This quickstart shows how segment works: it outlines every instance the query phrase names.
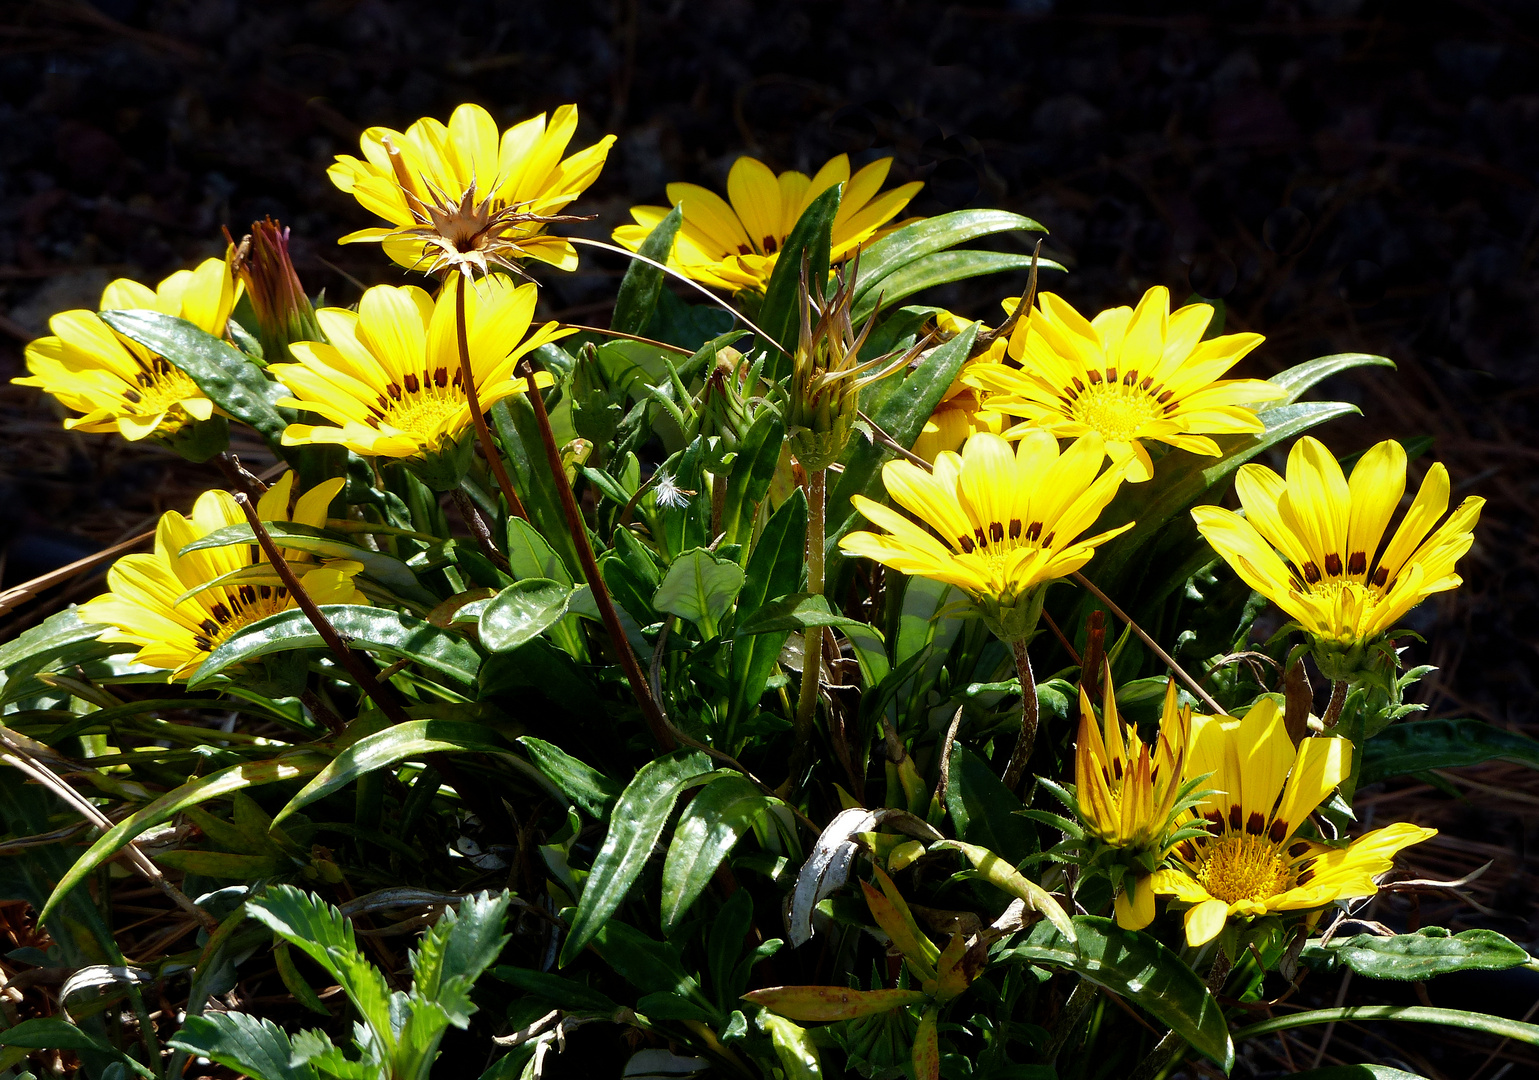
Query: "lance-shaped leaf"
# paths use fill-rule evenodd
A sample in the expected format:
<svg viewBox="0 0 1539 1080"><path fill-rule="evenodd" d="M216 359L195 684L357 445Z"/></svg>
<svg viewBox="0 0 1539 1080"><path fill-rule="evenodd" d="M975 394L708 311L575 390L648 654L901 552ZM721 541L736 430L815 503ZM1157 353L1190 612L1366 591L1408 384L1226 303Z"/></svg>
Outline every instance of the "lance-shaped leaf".
<svg viewBox="0 0 1539 1080"><path fill-rule="evenodd" d="M462 637L422 620L391 611L362 605L322 605L320 611L354 648L409 660L464 688L473 687L482 656ZM208 684L213 677L226 668L270 654L298 649L324 647L325 643L302 610L291 609L265 617L238 631L211 653L188 682L189 690Z"/></svg>
<svg viewBox="0 0 1539 1080"><path fill-rule="evenodd" d="M1356 973L1370 978L1397 981L1420 981L1439 975L1468 970L1503 970L1532 963L1533 959L1524 949L1497 932L1476 928L1451 935L1446 928L1430 926L1411 934L1382 937L1366 934L1329 942L1323 946L1311 942L1305 948L1300 960L1314 970L1329 970L1342 964Z"/></svg>
<svg viewBox="0 0 1539 1080"><path fill-rule="evenodd" d="M1293 1080L1427 1080L1423 1076L1386 1066L1365 1064L1333 1066L1292 1074Z"/></svg>
<svg viewBox="0 0 1539 1080"><path fill-rule="evenodd" d="M932 1005L922 1015L912 1048L912 1061L916 1080L940 1080L940 1063L938 1037L938 1008Z"/></svg>
<svg viewBox="0 0 1539 1080"><path fill-rule="evenodd" d="M888 875L879 867L874 867L875 873L880 888L876 889L862 881L861 886L872 915L913 969L922 979L934 981L937 976L936 965L940 957L940 950L919 928L908 905Z"/></svg>
<svg viewBox="0 0 1539 1080"><path fill-rule="evenodd" d="M1431 1007L1386 1005L1382 1006L1353 1006L1321 1009L1284 1015L1239 1028L1233 1032L1233 1039L1237 1041L1306 1026L1342 1022L1358 1023L1369 1020L1392 1020L1401 1022L1430 1023L1461 1028L1505 1039L1512 1039L1532 1045L1539 1045L1539 1026L1490 1014Z"/></svg>
<svg viewBox="0 0 1539 1080"><path fill-rule="evenodd" d="M923 256L891 272L856 302L851 317L858 323L880 307L884 309L926 289L984 275L1030 270L1034 261L1031 255L962 249L937 252ZM1035 261L1039 269L1063 270L1064 266L1052 260L1039 258Z"/></svg>
<svg viewBox="0 0 1539 1080"><path fill-rule="evenodd" d="M1002 954L998 960L1021 960L1068 969L1144 1008L1227 1072L1233 1061L1233 1048L1221 1007L1201 979L1179 956L1152 936L1142 932L1121 929L1110 919L1091 916L1074 916L1075 938L1069 941L1047 922L1036 925L1026 943Z"/></svg>
<svg viewBox="0 0 1539 1080"><path fill-rule="evenodd" d="M760 1012L757 1022L761 1029L770 1035L772 1044L783 1071L786 1080L824 1080L819 1051L808 1032L792 1021L770 1012Z"/></svg>
<svg viewBox="0 0 1539 1080"><path fill-rule="evenodd" d="M767 494L778 464L785 436L783 422L772 412L765 410L755 420L738 448L728 480L721 515L721 529L724 544L744 544L751 537L759 506Z"/></svg>
<svg viewBox="0 0 1539 1080"><path fill-rule="evenodd" d="M995 852L1010 865L1016 865L1039 848L1035 828L1018 814L1024 807L1017 795L1006 787L985 760L967 749L959 742L953 742L945 798L947 810L961 839Z"/></svg>
<svg viewBox="0 0 1539 1080"><path fill-rule="evenodd" d="M929 997L924 991L893 989L863 991L831 986L783 986L759 990L743 995L743 999L763 1007L783 1017L802 1022L831 1022L858 1018L923 1003Z"/></svg>
<svg viewBox="0 0 1539 1080"><path fill-rule="evenodd" d="M861 254L860 276L856 284L855 297L857 301L880 286L888 275L922 258L983 236L1010 231L1047 231L1034 220L1010 212L988 209L956 211L917 221L894 230L879 240L863 247Z"/></svg>
<svg viewBox="0 0 1539 1080"><path fill-rule="evenodd" d="M1068 942L1073 942L1076 936L1075 925L1058 901L1046 890L1028 879L1012 866L988 849L976 845L947 840L933 845L932 852L947 849L956 850L964 854L981 875L992 884L1024 902L1030 909L1043 915Z"/></svg>
<svg viewBox="0 0 1539 1080"><path fill-rule="evenodd" d="M274 403L289 394L286 388L273 380L236 348L185 320L159 312L147 310L102 311L101 318L116 331L150 349L180 368L216 405L231 416L255 429L270 445L277 447L288 422Z"/></svg>
<svg viewBox="0 0 1539 1080"><path fill-rule="evenodd" d="M770 518L747 560L745 584L737 600L737 624L753 618L771 598L786 595L798 587L803 576L807 505L805 495L798 487ZM746 715L759 700L787 635L780 632L760 636L736 638L733 643L728 676L731 693L728 715L730 727Z"/></svg>
<svg viewBox="0 0 1539 1080"><path fill-rule="evenodd" d="M487 648L495 652L505 652L518 648L555 625L566 614L574 587L548 578L524 578L502 590L482 610L479 622L480 639Z"/></svg>
<svg viewBox="0 0 1539 1080"><path fill-rule="evenodd" d="M1395 364L1389 358L1372 354L1346 353L1321 357L1298 364L1266 380L1284 388L1287 396L1262 406L1264 411L1294 403L1306 392L1321 381L1334 375L1365 366L1377 366L1394 368Z"/></svg>
<svg viewBox="0 0 1539 1080"><path fill-rule="evenodd" d="M605 818L611 806L621 793L621 786L614 780L550 743L530 736L524 736L517 740L527 751L535 767L581 809L594 818Z"/></svg>
<svg viewBox="0 0 1539 1080"><path fill-rule="evenodd" d="M404 562L388 554L372 550L339 538L323 530L303 523L270 521L263 526L280 548L300 551L326 559L342 559L362 563L364 574L403 598L433 605L439 599L421 585L412 569ZM251 545L257 542L250 524L236 524L213 531L181 549L180 554L235 545Z"/></svg>
<svg viewBox="0 0 1539 1080"><path fill-rule="evenodd" d="M457 752L507 754L509 750L482 725L442 720L413 720L391 726L355 741L323 768L273 819L275 825L306 806L352 783L371 772L407 759L418 759L431 754Z"/></svg>
<svg viewBox="0 0 1539 1080"><path fill-rule="evenodd" d="M73 864L55 888L40 917L41 922L50 915L66 894L98 867L116 855L129 842L147 830L165 822L188 807L250 788L314 775L327 763L322 754L300 751L278 759L234 765L188 782L156 799L109 829Z"/></svg>
<svg viewBox="0 0 1539 1080"><path fill-rule="evenodd" d="M741 775L727 774L711 782L691 801L682 814L669 847L662 878L662 929L670 935L710 881L718 866L759 815L778 800L763 794L753 782Z"/></svg>
<svg viewBox="0 0 1539 1080"><path fill-rule="evenodd" d="M731 607L745 581L744 570L734 560L720 557L702 547L682 553L674 560L651 602L655 609L696 623L707 638L715 636L721 618Z"/></svg>
<svg viewBox="0 0 1539 1080"><path fill-rule="evenodd" d="M642 767L617 800L603 845L593 863L560 955L563 967L577 957L624 901L663 830L680 792L692 781L710 772L710 758L697 750L679 750L659 758Z"/></svg>
<svg viewBox="0 0 1539 1080"><path fill-rule="evenodd" d="M610 328L621 333L638 335L644 332L656 306L665 276L662 270L639 260L632 259L618 289ZM682 206L675 206L649 234L640 247L639 254L657 263L667 264L676 236L683 219Z"/></svg>
<svg viewBox="0 0 1539 1080"><path fill-rule="evenodd" d="M837 213L843 189L843 184L828 188L811 202L798 220L779 252L759 313L758 325L787 351L795 352L800 322L800 306L798 302L804 254L806 258L808 286L820 297L829 273L832 224ZM775 382L790 371L789 355L769 345L765 375L766 381Z"/></svg>
<svg viewBox="0 0 1539 1080"><path fill-rule="evenodd" d="M736 627L734 632L737 637L802 630L813 627L861 627L866 625L856 620L832 612L823 594L792 593L760 608Z"/></svg>
<svg viewBox="0 0 1539 1080"><path fill-rule="evenodd" d="M1483 721L1468 719L1434 719L1394 724L1377 735L1363 747L1360 786L1406 774L1429 770L1464 767L1495 759L1508 760L1539 768L1539 741L1522 733L1495 727Z"/></svg>

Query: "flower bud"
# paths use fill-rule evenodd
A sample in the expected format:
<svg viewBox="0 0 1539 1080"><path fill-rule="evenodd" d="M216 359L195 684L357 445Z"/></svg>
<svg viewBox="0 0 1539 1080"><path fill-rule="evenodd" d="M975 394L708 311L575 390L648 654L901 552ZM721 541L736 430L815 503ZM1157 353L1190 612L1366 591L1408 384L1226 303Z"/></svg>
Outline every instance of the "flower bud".
<svg viewBox="0 0 1539 1080"><path fill-rule="evenodd" d="M294 341L326 341L313 308L297 276L288 252L289 229L270 218L252 223L251 230L234 250L231 268L245 287L258 321L258 338L262 346L264 359L268 363L293 361L287 345Z"/></svg>
<svg viewBox="0 0 1539 1080"><path fill-rule="evenodd" d="M571 390L571 415L574 428L580 436L599 446L605 446L615 438L624 413L626 394L623 387L615 384L604 369L595 346L589 342L579 350L572 373Z"/></svg>

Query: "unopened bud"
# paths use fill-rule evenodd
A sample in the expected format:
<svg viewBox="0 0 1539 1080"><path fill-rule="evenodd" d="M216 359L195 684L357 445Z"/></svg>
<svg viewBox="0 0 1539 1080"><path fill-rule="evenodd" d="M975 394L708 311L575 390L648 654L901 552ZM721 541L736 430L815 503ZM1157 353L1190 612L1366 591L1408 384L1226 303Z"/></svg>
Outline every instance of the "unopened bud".
<svg viewBox="0 0 1539 1080"><path fill-rule="evenodd" d="M252 224L251 230L234 249L231 268L245 287L258 321L258 339L262 346L264 358L268 363L293 361L288 345L295 341L326 341L313 307L300 282L288 252L289 229L270 218Z"/></svg>

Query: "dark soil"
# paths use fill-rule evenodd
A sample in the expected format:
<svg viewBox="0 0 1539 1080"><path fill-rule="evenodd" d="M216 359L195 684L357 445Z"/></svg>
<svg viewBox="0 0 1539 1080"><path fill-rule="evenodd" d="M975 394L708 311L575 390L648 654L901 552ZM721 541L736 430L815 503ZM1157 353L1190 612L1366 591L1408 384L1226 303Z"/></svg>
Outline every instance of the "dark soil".
<svg viewBox="0 0 1539 1080"><path fill-rule="evenodd" d="M894 180L926 179L915 214L986 204L1027 213L1051 230L1047 245L1073 272L1044 279L1084 310L1131 302L1154 283L1226 301L1228 326L1268 336L1250 364L1261 375L1328 352L1382 353L1400 367L1336 380L1321 392L1359 403L1364 416L1332 425L1324 437L1341 454L1383 438L1431 435L1459 495L1489 499L1459 590L1423 607L1413 625L1432 642L1420 654L1441 669L1419 691L1434 715L1470 716L1535 733L1539 357L1539 8L1524 0L1286 0L1202 4L1017 0L1003 4L609 1L420 3L401 0L14 0L0 7L0 377L21 373L21 347L61 308L95 305L105 281L123 274L150 281L223 249L219 231L270 213L293 227L300 274L333 303L352 303L362 285L399 276L374 248L337 248L335 237L371 222L325 178L325 167L371 123L396 127L477 100L506 123L572 100L583 110L578 146L612 130L620 137L603 176L576 208L598 215L587 231L605 237L633 202L662 202L664 184L679 178L721 187L732 160L747 151L780 168L814 169L833 153L896 157ZM209 480L156 449L61 432L53 405L29 389L0 389L7 438L0 446L0 527L7 587L131 535ZM1456 878L1491 858L1497 864L1463 895L1423 895L1419 915L1388 899L1376 915L1493 927L1534 948L1539 926L1528 848L1539 800L1535 771L1499 764L1452 775L1458 799L1425 784L1366 792L1360 805L1448 830L1409 861L1422 876ZM1337 1028L1323 1060L1383 1061L1433 1077L1469 1077L1495 1043L1442 1028ZM621 262L585 254L581 273L546 276L552 315L602 325ZM1488 978L1428 985L1431 1002L1522 1016L1539 997L1535 980ZM1284 1043L1255 1044L1240 1066L1261 1073L1313 1061L1323 1028ZM989 320L1023 280L955 286L932 300ZM1297 999L1381 1001L1379 995L1315 979ZM1532 1050L1507 1051L1480 1076L1539 1068ZM5 618L8 634L68 598L53 594Z"/></svg>

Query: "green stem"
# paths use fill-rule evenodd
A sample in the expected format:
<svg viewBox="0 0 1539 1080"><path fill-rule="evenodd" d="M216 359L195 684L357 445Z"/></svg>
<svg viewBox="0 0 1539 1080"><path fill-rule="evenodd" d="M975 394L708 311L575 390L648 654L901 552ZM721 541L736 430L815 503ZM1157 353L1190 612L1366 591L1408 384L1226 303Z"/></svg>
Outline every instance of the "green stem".
<svg viewBox="0 0 1539 1080"><path fill-rule="evenodd" d="M793 731L793 752L790 776L793 787L798 784L798 777L810 755L810 745L817 704L820 676L823 634L823 627L810 627L804 631L803 650L803 669L798 705ZM808 574L807 593L818 596L824 591L825 537L825 490L826 470L819 469L809 472L807 481L808 513L806 556Z"/></svg>
<svg viewBox="0 0 1539 1080"><path fill-rule="evenodd" d="M1021 729L1012 752L1004 777L1004 785L1011 790L1015 789L1025 772L1033 749L1039 721L1036 686L1028 654L1026 641L1022 639L1010 643L1020 681L1023 711Z"/></svg>

